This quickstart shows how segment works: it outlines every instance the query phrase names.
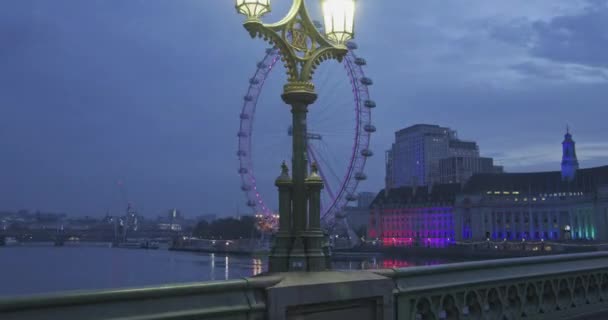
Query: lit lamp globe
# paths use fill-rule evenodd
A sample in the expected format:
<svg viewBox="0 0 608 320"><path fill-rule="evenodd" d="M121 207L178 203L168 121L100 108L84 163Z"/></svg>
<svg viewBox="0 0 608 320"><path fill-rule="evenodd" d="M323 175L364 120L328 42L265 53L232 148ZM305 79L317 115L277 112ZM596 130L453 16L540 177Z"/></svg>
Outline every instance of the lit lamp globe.
<svg viewBox="0 0 608 320"><path fill-rule="evenodd" d="M355 0L321 0L324 21L325 33L329 40L337 44L344 45L354 37L354 24L355 4Z"/></svg>
<svg viewBox="0 0 608 320"><path fill-rule="evenodd" d="M258 19L267 13L271 11L270 4L270 0L236 0L236 6L237 12L244 15L249 19Z"/></svg>

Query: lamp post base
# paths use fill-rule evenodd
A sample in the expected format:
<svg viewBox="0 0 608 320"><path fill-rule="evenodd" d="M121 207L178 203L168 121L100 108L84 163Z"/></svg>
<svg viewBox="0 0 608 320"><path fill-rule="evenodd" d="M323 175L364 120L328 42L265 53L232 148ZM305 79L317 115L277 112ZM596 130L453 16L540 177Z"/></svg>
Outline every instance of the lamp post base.
<svg viewBox="0 0 608 320"><path fill-rule="evenodd" d="M296 236L292 237L287 234L276 234L273 247L269 256L269 271L274 273L277 272L303 271L312 272L327 270L327 257L323 250L323 243L325 239L322 232L319 230L317 231L307 231Z"/></svg>
<svg viewBox="0 0 608 320"><path fill-rule="evenodd" d="M275 236L274 242L269 257L269 272L285 272L289 271L290 251L291 251L292 237L289 233L283 232L278 232Z"/></svg>

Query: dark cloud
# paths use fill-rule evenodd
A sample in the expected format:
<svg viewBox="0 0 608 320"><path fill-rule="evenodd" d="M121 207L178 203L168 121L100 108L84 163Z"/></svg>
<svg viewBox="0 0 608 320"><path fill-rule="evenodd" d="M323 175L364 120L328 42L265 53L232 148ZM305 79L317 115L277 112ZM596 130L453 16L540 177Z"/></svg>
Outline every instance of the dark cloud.
<svg viewBox="0 0 608 320"><path fill-rule="evenodd" d="M488 22L491 37L508 43L528 49L531 56L538 58L542 58L557 62L578 64L593 67L608 67L608 56L606 52L608 45L608 2L604 0L593 0L588 2L588 6L576 14L556 16L547 21L532 21L526 18L515 18L505 23L495 22ZM519 69L525 73L530 72L532 66L526 65ZM544 76L552 71L538 72ZM540 70L535 69L534 73Z"/></svg>
<svg viewBox="0 0 608 320"><path fill-rule="evenodd" d="M583 13L572 16L564 16L556 17L548 22L535 22L533 26L535 41L531 49L533 55L556 61L570 63L574 63L591 66L602 67L608 67L608 55L605 54L608 47L608 12L608 7L601 5L597 5L588 8Z"/></svg>

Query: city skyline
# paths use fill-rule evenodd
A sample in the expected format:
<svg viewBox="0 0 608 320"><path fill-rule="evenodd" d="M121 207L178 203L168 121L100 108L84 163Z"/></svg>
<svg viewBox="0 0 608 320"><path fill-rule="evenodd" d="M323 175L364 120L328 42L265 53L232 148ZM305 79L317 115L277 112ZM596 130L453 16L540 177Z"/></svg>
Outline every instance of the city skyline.
<svg viewBox="0 0 608 320"><path fill-rule="evenodd" d="M194 1L89 1L86 5L74 0L10 0L1 14L0 33L5 36L5 45L0 54L5 71L0 75L0 145L4 145L0 166L0 208L10 210L26 209L72 213L100 213L125 207L117 181L125 181L129 199L143 212L156 213L176 206L189 215L247 210L237 174L236 137L240 108L247 81L266 46L248 39L231 4ZM375 6L364 0L358 2L356 41L360 52L368 61L367 74L376 82L370 93L379 106L374 111L373 123L379 130L372 138L372 149L375 154L365 170L369 179L358 190L376 192L384 186L384 151L389 148L396 130L418 123L438 124L458 130L462 138L476 140L485 155L496 159L508 171L559 171L563 133L569 123L574 136L581 168L608 164L608 145L604 128L603 103L608 97L608 59L605 53L607 41L598 30L608 29L608 8L605 1L516 1L512 3L473 1L468 3L435 1L415 3L388 2ZM274 179L280 171L278 162L275 170L257 173ZM285 4L276 2L274 17L284 14Z"/></svg>

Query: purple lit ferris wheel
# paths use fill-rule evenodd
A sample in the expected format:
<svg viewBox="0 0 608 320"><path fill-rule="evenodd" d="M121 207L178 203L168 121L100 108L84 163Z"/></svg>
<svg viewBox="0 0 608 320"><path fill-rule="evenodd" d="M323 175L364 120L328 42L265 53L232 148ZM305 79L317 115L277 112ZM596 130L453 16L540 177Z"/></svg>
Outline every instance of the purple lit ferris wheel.
<svg viewBox="0 0 608 320"><path fill-rule="evenodd" d="M321 65L315 73L315 85L318 96L317 101L309 107L307 132L308 144L307 152L309 165L313 162L318 163L320 173L325 183L321 198L321 216L324 226L330 228L336 223L336 219L346 219L343 208L349 203L357 200L357 188L359 183L367 179L364 169L367 158L374 154L369 147L371 134L377 130L371 122L371 110L377 105L370 98L368 89L373 81L362 72L367 61L353 53L358 46L352 42L348 44L349 52L341 64L337 63ZM285 77L283 70L274 70L283 68L278 50L272 48L266 50L266 55L257 65L257 69L253 77L249 79L249 85L240 116L240 129L238 133L238 155L240 166L238 170L242 181L241 189L245 193L247 206L251 208L258 217L266 218L270 221L277 217L277 201L278 197L274 182L279 173L279 164L285 160L290 166L291 154L291 136L292 132L289 108L280 100L281 86L277 85L286 81L270 80L274 77Z"/></svg>

